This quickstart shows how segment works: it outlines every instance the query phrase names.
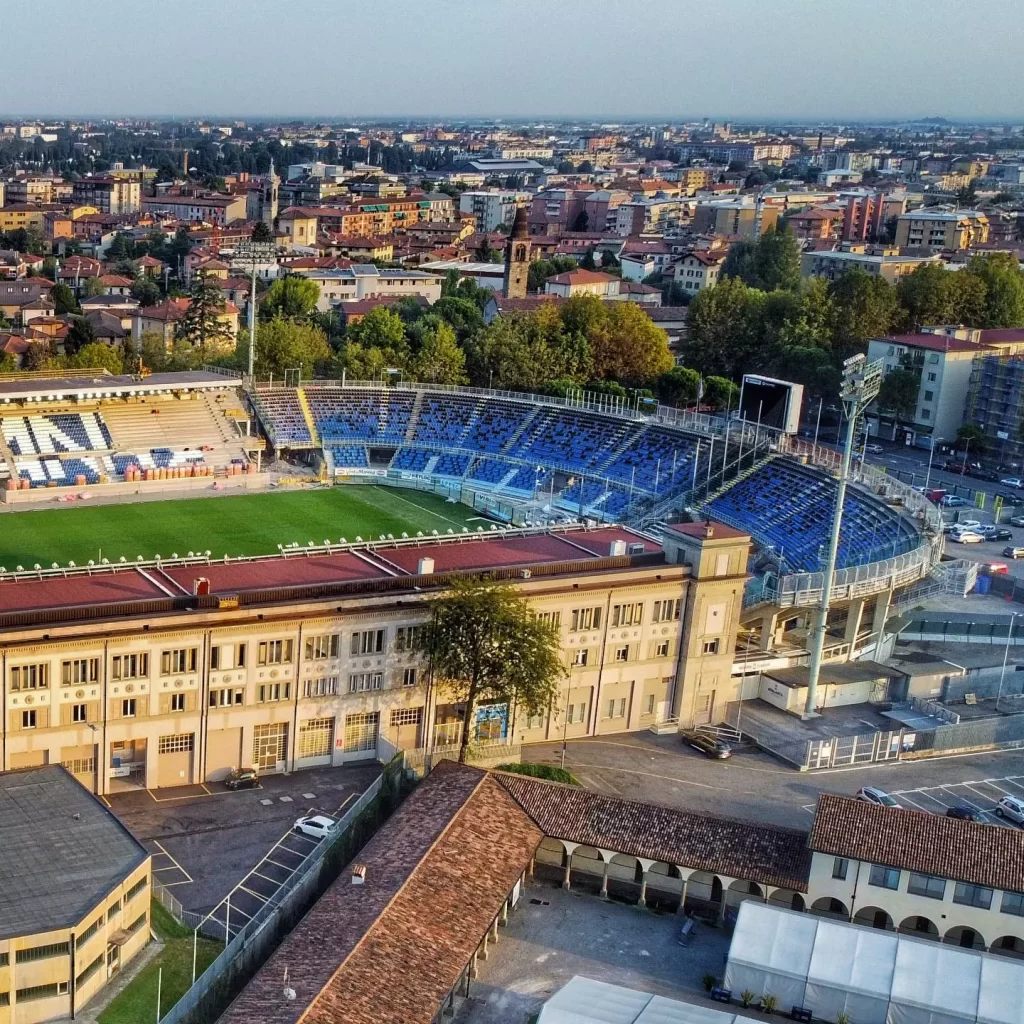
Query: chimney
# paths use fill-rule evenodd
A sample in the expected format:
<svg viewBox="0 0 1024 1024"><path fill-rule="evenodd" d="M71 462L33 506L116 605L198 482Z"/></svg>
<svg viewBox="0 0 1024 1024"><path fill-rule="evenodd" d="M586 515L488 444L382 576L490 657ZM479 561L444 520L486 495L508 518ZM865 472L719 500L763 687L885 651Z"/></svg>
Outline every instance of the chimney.
<svg viewBox="0 0 1024 1024"><path fill-rule="evenodd" d="M435 562L433 558L429 557L421 557L418 562L418 567L417 571L419 575L426 575L433 574L435 569Z"/></svg>
<svg viewBox="0 0 1024 1024"><path fill-rule="evenodd" d="M709 520L704 523L704 529L703 533L704 539L709 539L713 538L714 534L714 526Z"/></svg>
<svg viewBox="0 0 1024 1024"><path fill-rule="evenodd" d="M367 869L365 864L359 863L353 865L351 873L351 885L361 885L365 883Z"/></svg>
<svg viewBox="0 0 1024 1024"><path fill-rule="evenodd" d="M610 547L610 556L614 557L617 556L621 556L626 554L626 544L624 540L619 539L611 542Z"/></svg>

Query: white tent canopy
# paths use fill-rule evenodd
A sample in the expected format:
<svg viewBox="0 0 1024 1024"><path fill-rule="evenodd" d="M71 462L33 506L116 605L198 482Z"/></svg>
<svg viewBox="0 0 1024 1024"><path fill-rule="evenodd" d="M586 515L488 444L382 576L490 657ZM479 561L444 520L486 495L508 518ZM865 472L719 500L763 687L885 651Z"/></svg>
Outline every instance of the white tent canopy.
<svg viewBox="0 0 1024 1024"><path fill-rule="evenodd" d="M649 994L579 976L575 976L545 1003L538 1018L537 1024L737 1024L735 1014Z"/></svg>
<svg viewBox="0 0 1024 1024"><path fill-rule="evenodd" d="M835 1020L839 1013L847 1014L852 1024L1024 1024L1024 961L784 910L745 900L740 908L723 982L736 998L744 990L778 996L780 1010L802 1005L820 1019Z"/></svg>

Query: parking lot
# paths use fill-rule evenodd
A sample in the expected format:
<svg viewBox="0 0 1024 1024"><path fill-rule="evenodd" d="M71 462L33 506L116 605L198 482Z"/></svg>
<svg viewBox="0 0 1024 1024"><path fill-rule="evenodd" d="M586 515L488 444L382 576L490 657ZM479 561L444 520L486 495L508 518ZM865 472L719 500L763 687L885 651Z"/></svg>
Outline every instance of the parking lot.
<svg viewBox="0 0 1024 1024"><path fill-rule="evenodd" d="M948 808L955 806L968 806L980 813L986 822L1013 828L1020 827L1009 820L998 817L993 810L997 801L1004 796L1012 796L1024 799L1024 775L991 778L937 786L925 786L914 789L893 791L891 795L904 807L943 815Z"/></svg>
<svg viewBox="0 0 1024 1024"><path fill-rule="evenodd" d="M238 889L237 902L240 927L246 914L255 913L257 899L268 895L294 869L307 842L298 837L282 846L297 818L311 813L338 817L380 773L380 765L374 762L354 767L311 769L290 775L266 776L257 789L235 792L213 787L191 787L181 795L169 796L166 790L120 793L107 798L112 809L153 855L153 878L168 889L185 909L204 915L213 911L218 920L225 921L227 896ZM237 897L231 896L233 915Z"/></svg>

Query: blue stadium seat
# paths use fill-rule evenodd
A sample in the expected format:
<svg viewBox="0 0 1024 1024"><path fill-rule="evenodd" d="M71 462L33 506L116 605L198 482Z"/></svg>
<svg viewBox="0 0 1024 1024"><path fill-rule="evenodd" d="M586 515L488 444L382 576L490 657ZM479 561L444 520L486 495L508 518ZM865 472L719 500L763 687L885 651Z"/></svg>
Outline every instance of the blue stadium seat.
<svg viewBox="0 0 1024 1024"><path fill-rule="evenodd" d="M371 444L403 445L411 416L414 395L410 392L385 390L380 391L343 389L324 387L307 387L303 390L310 407L316 427L324 443L353 441Z"/></svg>
<svg viewBox="0 0 1024 1024"><path fill-rule="evenodd" d="M365 447L357 445L341 445L337 446L331 446L330 450L336 469L349 468L363 468L369 465L368 455Z"/></svg>

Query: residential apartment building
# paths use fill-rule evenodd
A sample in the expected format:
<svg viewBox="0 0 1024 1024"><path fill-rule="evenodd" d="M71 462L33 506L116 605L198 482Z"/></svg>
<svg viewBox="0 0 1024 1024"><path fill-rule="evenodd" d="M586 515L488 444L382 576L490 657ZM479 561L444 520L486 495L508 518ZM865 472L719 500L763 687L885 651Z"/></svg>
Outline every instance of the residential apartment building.
<svg viewBox="0 0 1024 1024"><path fill-rule="evenodd" d="M187 223L206 223L223 227L235 221L245 221L247 202L246 196L242 194L233 196L201 196L167 195L141 198L141 211L156 215L172 217Z"/></svg>
<svg viewBox="0 0 1024 1024"><path fill-rule="evenodd" d="M788 221L788 225L798 239L812 241L838 241L843 235L844 209L818 208L804 211L791 215Z"/></svg>
<svg viewBox="0 0 1024 1024"><path fill-rule="evenodd" d="M0 773L0 835L4 835L4 867L0 892L0 1024L32 1024L57 1018L72 1019L143 949L150 937L151 855L101 802L84 790L62 766L54 765Z"/></svg>
<svg viewBox="0 0 1024 1024"><path fill-rule="evenodd" d="M718 282L726 254L722 252L712 252L705 250L694 250L684 255L674 268L674 280L691 296L702 290L712 286Z"/></svg>
<svg viewBox="0 0 1024 1024"><path fill-rule="evenodd" d="M1018 461L1024 457L1024 440L1020 433L1020 425L1024 418L1024 329L990 329L977 332L984 346L974 360L963 421L979 427L986 435L988 449L999 461Z"/></svg>
<svg viewBox="0 0 1024 1024"><path fill-rule="evenodd" d="M476 230L479 234L497 231L502 227L510 227L514 219L516 210L520 205L524 205L530 201L532 193L513 191L465 191L459 198L459 213L472 215L475 219Z"/></svg>
<svg viewBox="0 0 1024 1024"><path fill-rule="evenodd" d="M916 811L884 807L833 794L821 794L818 802L808 846L812 850L806 902L812 913L843 918L854 923L961 946L1019 957L1024 956L1024 852L1019 831Z"/></svg>
<svg viewBox="0 0 1024 1024"><path fill-rule="evenodd" d="M559 627L567 673L552 713L514 722L506 705L485 702L470 725L477 739L579 737L640 729L670 718L706 722L736 693L731 674L750 537L721 525L673 526L662 544L620 528L580 529L522 536L422 539L301 556L159 567L161 584L145 569L128 566L90 575L10 582L0 624L4 645L3 769L62 763L88 788L101 794L128 788L173 786L223 778L234 767L255 767L266 774L377 756L378 740L409 749L458 742L465 711L452 694L426 688L425 662L416 651L417 630L427 619L429 597L440 592L451 574L489 570L512 581L535 609Z"/></svg>
<svg viewBox="0 0 1024 1024"><path fill-rule="evenodd" d="M897 247L890 248L853 243L844 243L840 250L824 250L805 252L801 258L801 272L804 277L817 276L835 280L854 267L894 283L924 263L942 264L938 255L922 256L903 255Z"/></svg>
<svg viewBox="0 0 1024 1024"><path fill-rule="evenodd" d="M20 176L6 181L6 202L12 204L23 204L46 205L57 203L62 196L61 183L56 179L39 176Z"/></svg>
<svg viewBox="0 0 1024 1024"><path fill-rule="evenodd" d="M895 241L896 247L923 247L937 249L963 250L988 241L988 221L986 215L978 211L937 208L923 208L898 216Z"/></svg>
<svg viewBox="0 0 1024 1024"><path fill-rule="evenodd" d="M99 213L119 215L137 213L141 207L139 181L124 178L108 177L86 177L73 182L73 198L75 202L94 206Z"/></svg>
<svg viewBox="0 0 1024 1024"><path fill-rule="evenodd" d="M765 205L749 198L744 197L739 199L704 201L698 203L692 218L691 228L695 233L712 234L751 240L778 223L781 212L778 207Z"/></svg>
<svg viewBox="0 0 1024 1024"><path fill-rule="evenodd" d="M348 268L298 271L300 275L317 283L321 292L317 307L320 311L330 311L338 302L360 300L373 297L392 296L396 298L409 297L422 297L432 304L440 298L445 276L443 272L415 270L379 269L373 264L356 264Z"/></svg>

